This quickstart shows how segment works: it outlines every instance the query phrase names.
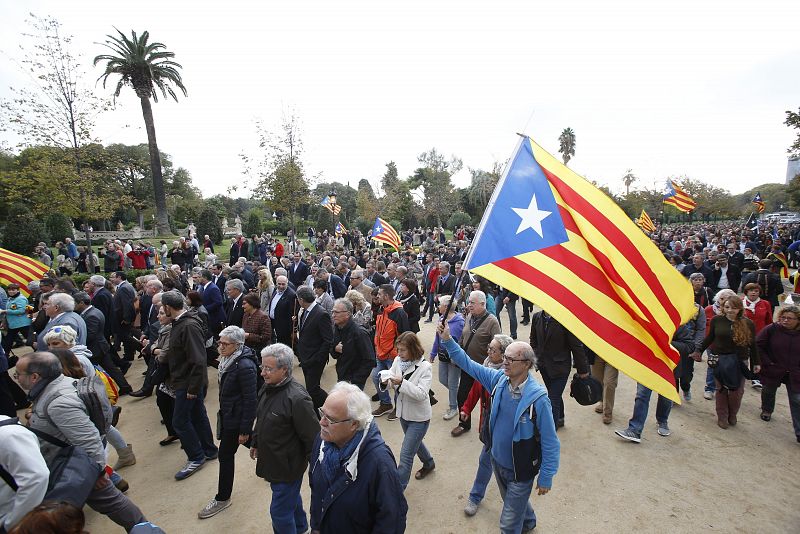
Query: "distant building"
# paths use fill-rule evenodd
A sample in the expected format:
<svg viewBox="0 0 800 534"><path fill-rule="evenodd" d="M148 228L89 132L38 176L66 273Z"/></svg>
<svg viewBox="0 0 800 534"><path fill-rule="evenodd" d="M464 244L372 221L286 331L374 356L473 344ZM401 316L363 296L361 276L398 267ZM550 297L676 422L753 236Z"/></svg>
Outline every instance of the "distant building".
<svg viewBox="0 0 800 534"><path fill-rule="evenodd" d="M800 174L800 157L795 157L793 158L789 158L787 163L786 184L788 185L796 175Z"/></svg>

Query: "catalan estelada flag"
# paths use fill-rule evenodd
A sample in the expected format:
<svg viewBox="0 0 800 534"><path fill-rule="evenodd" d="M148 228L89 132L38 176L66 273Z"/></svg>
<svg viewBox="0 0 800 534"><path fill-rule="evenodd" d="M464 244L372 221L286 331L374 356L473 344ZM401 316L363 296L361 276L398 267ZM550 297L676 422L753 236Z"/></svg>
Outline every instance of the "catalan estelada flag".
<svg viewBox="0 0 800 534"><path fill-rule="evenodd" d="M781 266L780 271L782 278L789 278L789 268L787 258L783 252L770 252L766 258L778 263Z"/></svg>
<svg viewBox="0 0 800 534"><path fill-rule="evenodd" d="M751 202L756 206L756 209L758 213L763 213L765 210L765 203L762 198L760 192L757 192L755 196Z"/></svg>
<svg viewBox="0 0 800 534"><path fill-rule="evenodd" d="M335 233L338 235L342 234L347 231L347 230L344 225L340 222L339 221L335 229Z"/></svg>
<svg viewBox="0 0 800 534"><path fill-rule="evenodd" d="M671 205L683 212L688 213L694 210L697 206L695 200L684 191L672 180L667 180L667 190L662 203Z"/></svg>
<svg viewBox="0 0 800 534"><path fill-rule="evenodd" d="M656 228L652 220L649 216L644 209L643 209L639 218L635 221L640 228L645 231L651 233L655 232Z"/></svg>
<svg viewBox="0 0 800 534"><path fill-rule="evenodd" d="M321 205L333 213L333 214L338 215L341 210L341 206L338 204L332 203L329 196L326 195L322 200L320 204Z"/></svg>
<svg viewBox="0 0 800 534"><path fill-rule="evenodd" d="M694 316L693 291L688 281L669 264L658 249L610 198L525 136L520 142L486 209L464 267L539 305L606 361L638 382L679 403L672 371L680 361L679 353L669 343L678 326Z"/></svg>
<svg viewBox="0 0 800 534"><path fill-rule="evenodd" d="M371 234L372 239L378 241L392 245L399 253L401 242L399 235L391 225L379 217L377 217L372 229Z"/></svg>
<svg viewBox="0 0 800 534"><path fill-rule="evenodd" d="M31 281L40 279L50 270L46 265L34 259L13 252L6 249L0 248L0 283L7 285L14 282L20 286L20 291L23 295L28 296L29 292L26 285Z"/></svg>

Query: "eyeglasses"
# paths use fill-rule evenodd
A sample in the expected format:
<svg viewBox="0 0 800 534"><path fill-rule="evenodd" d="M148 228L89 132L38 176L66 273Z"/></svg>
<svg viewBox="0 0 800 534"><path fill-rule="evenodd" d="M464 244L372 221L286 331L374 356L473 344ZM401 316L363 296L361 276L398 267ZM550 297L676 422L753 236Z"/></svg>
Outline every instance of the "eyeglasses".
<svg viewBox="0 0 800 534"><path fill-rule="evenodd" d="M346 313L347 313L347 310L337 310L333 309L331 313L333 314Z"/></svg>
<svg viewBox="0 0 800 534"><path fill-rule="evenodd" d="M13 376L15 380L17 380L21 377L19 376L25 376L25 375L29 376L33 373L29 373L14 371Z"/></svg>
<svg viewBox="0 0 800 534"><path fill-rule="evenodd" d="M789 315L787 314L783 314L779 319L779 321L798 321L799 319L798 317Z"/></svg>
<svg viewBox="0 0 800 534"><path fill-rule="evenodd" d="M352 421L351 418L340 420L332 420L328 415L323 412L322 408L318 408L318 412L321 420L325 420L329 425L333 425L350 421Z"/></svg>
<svg viewBox="0 0 800 534"><path fill-rule="evenodd" d="M217 344L218 346L222 346L223 347L237 345L237 343L229 342L218 341Z"/></svg>
<svg viewBox="0 0 800 534"><path fill-rule="evenodd" d="M279 369L279 368L272 367L264 365L263 365L259 368L268 373L271 373Z"/></svg>
<svg viewBox="0 0 800 534"><path fill-rule="evenodd" d="M501 353L502 355L503 351L502 350L494 348L495 347L489 346L487 350L490 352Z"/></svg>
<svg viewBox="0 0 800 534"><path fill-rule="evenodd" d="M506 355L503 356L503 361L508 362L515 362L528 361L528 359L526 358L512 358Z"/></svg>

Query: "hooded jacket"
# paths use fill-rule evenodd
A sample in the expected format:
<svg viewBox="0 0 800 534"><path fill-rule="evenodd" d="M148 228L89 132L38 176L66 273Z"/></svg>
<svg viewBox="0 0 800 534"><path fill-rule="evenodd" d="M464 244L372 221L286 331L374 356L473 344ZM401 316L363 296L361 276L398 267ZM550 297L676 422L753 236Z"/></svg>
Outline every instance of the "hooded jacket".
<svg viewBox="0 0 800 534"><path fill-rule="evenodd" d="M336 479L330 484L321 465L326 449L335 445L323 441L319 436L315 440L311 456L312 462L309 472L309 484L311 488L310 521L311 530L319 530L321 534L345 533L354 534L400 534L405 532L408 507L397 474L397 465L390 449L384 441L376 424L372 421L366 426L361 442L343 468L338 471Z"/></svg>
<svg viewBox="0 0 800 534"><path fill-rule="evenodd" d="M376 319L375 347L378 360L389 360L394 358L397 354L395 343L396 338L402 333L410 330L408 318L401 303L393 300L390 304L383 308L382 312Z"/></svg>
<svg viewBox="0 0 800 534"><path fill-rule="evenodd" d="M233 430L242 435L251 435L256 409L258 362L253 352L248 346L243 346L239 355L220 373L219 394L221 426L223 430Z"/></svg>
<svg viewBox="0 0 800 534"><path fill-rule="evenodd" d="M167 383L172 389L177 390L186 389L188 394L197 395L208 385L205 340L202 321L200 319L196 310L189 309L173 322L170 337L168 356L169 376Z"/></svg>
<svg viewBox="0 0 800 534"><path fill-rule="evenodd" d="M558 470L560 454L560 443L556 435L555 425L552 414L552 409L545 387L530 377L522 392L522 396L516 411L512 442L512 453L515 481L520 482L532 480L538 467L538 486L552 488L552 480ZM453 362L483 385L486 390L497 396L492 402L489 423L489 437L493 434L496 423L497 413L495 407L500 405L502 396L509 394L508 379L502 369L491 369L473 361L452 338L442 342ZM536 465L533 461L535 457L534 451L537 446L541 446L541 465ZM535 428L530 416L533 409L536 413ZM539 438L537 442L537 429Z"/></svg>

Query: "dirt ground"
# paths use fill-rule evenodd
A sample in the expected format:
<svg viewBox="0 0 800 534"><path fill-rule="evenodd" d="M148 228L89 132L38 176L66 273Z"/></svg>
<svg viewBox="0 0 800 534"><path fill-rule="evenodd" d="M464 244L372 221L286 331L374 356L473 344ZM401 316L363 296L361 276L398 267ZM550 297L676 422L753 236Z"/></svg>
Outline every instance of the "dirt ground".
<svg viewBox="0 0 800 534"><path fill-rule="evenodd" d="M716 425L713 402L701 397L706 364L696 366L692 401L673 408L670 418L671 437L659 437L656 432L654 397L641 445L622 441L612 431L626 426L634 405L635 383L621 374L612 425L604 425L592 407L579 406L565 391L566 426L557 433L561 441L561 464L550 494L531 499L538 518L537 532L800 532L800 480L800 447L793 434L785 389L780 390L772 423L759 420L760 395L748 385L737 427L722 431ZM121 401L124 410L118 428L135 449L137 464L120 471L131 485L127 495L140 506L147 518L169 533L251 533L271 531L269 515L270 489L266 482L255 475L254 464L243 447L238 450L232 507L211 519L197 520L197 512L215 495L218 471L217 462L211 462L189 479L177 483L172 476L187 459L177 444L161 447L157 442L166 435L153 397L141 400L124 397ZM476 516L469 518L462 511L472 484L480 448L476 429L457 439L449 435L456 421L442 421L447 405L446 389L435 380L433 387L440 401L433 409L433 420L425 441L436 461L436 470L424 481L411 480L406 492L409 508L406 530L410 533L497 532L501 501L494 479ZM379 429L397 456L403 439L399 421L390 422L384 417L378 420ZM121 531L110 520L86 508L87 530L95 534ZM218 406L216 372L209 370L210 386L206 404L209 414L215 414ZM127 375L135 389L140 384L144 361L138 359ZM424 324L421 334L424 347L432 346L433 324ZM324 375L323 386L329 388L335 381L335 369L331 362ZM305 505L310 501L307 478L301 488ZM519 339L528 338L529 327L519 326ZM116 462L116 453L110 452L109 464ZM302 373L296 366L295 375L302 383ZM373 386L368 384L367 393L374 394Z"/></svg>

